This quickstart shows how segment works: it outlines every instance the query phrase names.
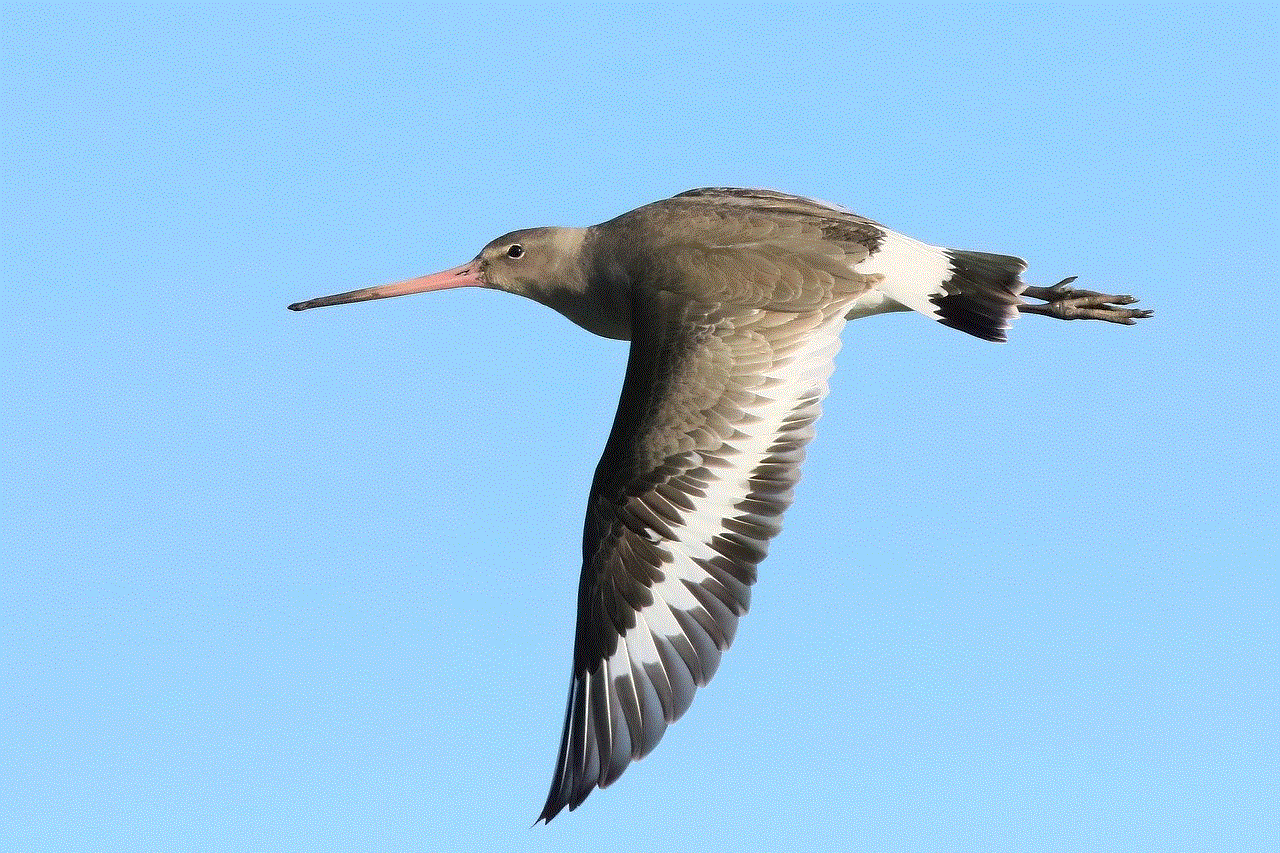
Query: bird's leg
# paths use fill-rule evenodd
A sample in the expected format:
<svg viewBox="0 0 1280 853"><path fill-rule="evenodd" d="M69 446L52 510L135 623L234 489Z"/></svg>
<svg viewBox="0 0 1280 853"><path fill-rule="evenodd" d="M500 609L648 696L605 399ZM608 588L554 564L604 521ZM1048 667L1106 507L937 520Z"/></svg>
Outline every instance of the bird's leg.
<svg viewBox="0 0 1280 853"><path fill-rule="evenodd" d="M1119 307L1139 301L1131 295L1111 295L1090 291L1073 289L1067 286L1077 278L1073 275L1050 287L1027 286L1021 296L1042 300L1044 304L1019 304L1018 310L1025 313L1039 314L1065 320L1080 319L1092 319L1128 325L1134 324L1137 319L1150 317L1153 311Z"/></svg>

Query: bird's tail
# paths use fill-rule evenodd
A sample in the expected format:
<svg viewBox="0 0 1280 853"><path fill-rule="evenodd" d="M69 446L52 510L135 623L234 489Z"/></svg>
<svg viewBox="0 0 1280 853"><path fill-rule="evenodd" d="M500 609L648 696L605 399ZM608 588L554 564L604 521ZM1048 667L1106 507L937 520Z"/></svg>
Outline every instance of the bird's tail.
<svg viewBox="0 0 1280 853"><path fill-rule="evenodd" d="M952 276L941 284L941 292L931 295L930 300L936 307L936 316L941 323L990 341L1004 342L1012 320L1018 316L1019 295L1026 286L1020 279L1020 274L1026 267L1026 263L1018 257L970 251L949 249L944 252L950 258Z"/></svg>
<svg viewBox="0 0 1280 853"><path fill-rule="evenodd" d="M1019 278L1026 265L1023 260L1010 256L938 247L886 230L880 246L854 268L857 272L878 277L872 287L897 303L931 317L946 325L990 341L1005 342L1007 330L1018 313L1019 295L1026 286Z"/></svg>

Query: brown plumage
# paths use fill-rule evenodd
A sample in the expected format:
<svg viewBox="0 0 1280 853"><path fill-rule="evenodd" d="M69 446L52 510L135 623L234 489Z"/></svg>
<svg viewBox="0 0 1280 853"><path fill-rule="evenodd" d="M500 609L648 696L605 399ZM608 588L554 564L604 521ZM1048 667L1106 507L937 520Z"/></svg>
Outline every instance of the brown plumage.
<svg viewBox="0 0 1280 853"><path fill-rule="evenodd" d="M633 342L617 415L593 482L586 517L573 667L564 731L552 785L540 819L546 821L615 780L631 761L646 755L712 676L750 602L750 587L792 496L846 319L912 309L983 339L1000 341L1019 312L1129 324L1151 313L1123 307L1135 299L1069 289L1028 287L1018 278L1026 265L1015 257L945 249L923 244L835 206L770 190L696 189L643 207L591 228L543 228L513 232L490 243L468 264L430 276L293 304L293 310L469 285L501 289L541 301L596 334Z"/></svg>

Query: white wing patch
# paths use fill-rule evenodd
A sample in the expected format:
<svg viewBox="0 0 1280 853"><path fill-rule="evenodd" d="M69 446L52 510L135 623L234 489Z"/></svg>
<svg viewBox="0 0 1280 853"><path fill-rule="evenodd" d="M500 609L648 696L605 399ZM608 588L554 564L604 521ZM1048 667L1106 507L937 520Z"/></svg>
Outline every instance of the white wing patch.
<svg viewBox="0 0 1280 853"><path fill-rule="evenodd" d="M770 539L780 530L782 512L790 502L807 442L812 436L845 321L842 308L834 305L807 325L793 314L783 340L771 340L773 350L762 364L745 365L751 387L730 387L738 417L716 433L728 436L714 452L692 451L675 490L663 482L640 498L627 498L634 517L644 519L643 537L621 538L619 548L630 542L636 553L621 555L627 566L650 579L645 600L626 599L635 620L619 629L618 641L611 654L573 679L559 765L542 819L549 819L563 807L575 808L596 786L607 787L630 762L647 754L688 707L697 688L713 677L723 652L733 640L739 617L747 611L756 565L764 558Z"/></svg>

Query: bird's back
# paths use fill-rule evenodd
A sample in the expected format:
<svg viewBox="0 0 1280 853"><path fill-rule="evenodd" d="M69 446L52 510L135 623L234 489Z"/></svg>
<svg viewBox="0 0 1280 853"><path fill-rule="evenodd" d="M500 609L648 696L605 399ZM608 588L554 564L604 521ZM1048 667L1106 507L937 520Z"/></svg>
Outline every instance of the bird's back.
<svg viewBox="0 0 1280 853"><path fill-rule="evenodd" d="M877 249L886 231L881 226L855 214L805 198L767 190L719 188L694 189L641 207L593 228L595 251L642 290L673 292L701 303L804 313L865 292L873 281L853 268Z"/></svg>

